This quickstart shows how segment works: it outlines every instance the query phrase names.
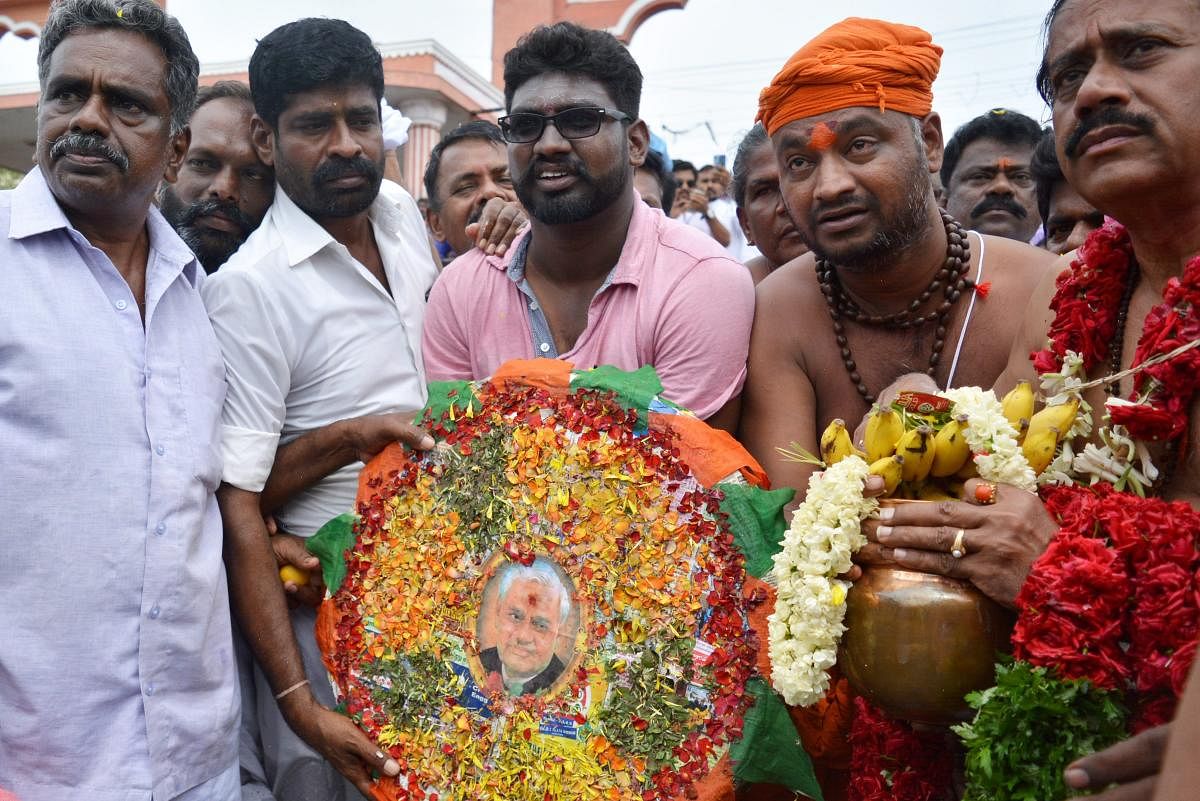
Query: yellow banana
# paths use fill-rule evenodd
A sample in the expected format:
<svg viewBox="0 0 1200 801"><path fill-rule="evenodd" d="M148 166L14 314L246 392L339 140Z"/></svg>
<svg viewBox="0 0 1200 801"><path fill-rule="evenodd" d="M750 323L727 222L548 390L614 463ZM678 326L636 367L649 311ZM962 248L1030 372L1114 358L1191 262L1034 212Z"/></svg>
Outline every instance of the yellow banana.
<svg viewBox="0 0 1200 801"><path fill-rule="evenodd" d="M844 420L837 418L830 422L822 434L820 440L821 457L827 467L831 466L854 453L854 447L849 433L846 428Z"/></svg>
<svg viewBox="0 0 1200 801"><path fill-rule="evenodd" d="M958 472L972 455L962 431L968 421L966 415L960 415L943 426L934 437L934 459L929 473L935 477L946 477Z"/></svg>
<svg viewBox="0 0 1200 801"><path fill-rule="evenodd" d="M870 414L865 428L864 437L868 463L872 463L894 453L897 442L904 432L904 426L900 414L890 407L884 407L876 405Z"/></svg>
<svg viewBox="0 0 1200 801"><path fill-rule="evenodd" d="M1028 440L1050 428L1057 428L1061 436L1065 435L1073 426L1079 407L1079 398L1073 398L1067 402L1059 405L1045 407L1030 418L1028 430L1024 438Z"/></svg>
<svg viewBox="0 0 1200 801"><path fill-rule="evenodd" d="M1015 428L1020 429L1019 420L1024 419L1029 419L1033 416L1035 407L1035 396L1032 386L1029 381L1022 380L1011 390L1005 395L1001 402L1003 415Z"/></svg>
<svg viewBox="0 0 1200 801"><path fill-rule="evenodd" d="M1022 446L1022 452L1034 472L1040 474L1050 463L1054 457L1060 433L1058 427L1051 427L1035 432L1031 432L1026 438Z"/></svg>
<svg viewBox="0 0 1200 801"><path fill-rule="evenodd" d="M1016 426L1017 432L1017 440L1018 444L1023 443L1030 426L1030 420L1026 418L1021 418Z"/></svg>
<svg viewBox="0 0 1200 801"><path fill-rule="evenodd" d="M884 479L885 485L885 495L890 495L895 491L901 480L904 457L898 454L894 454L872 462L869 467L869 474L878 475Z"/></svg>
<svg viewBox="0 0 1200 801"><path fill-rule="evenodd" d="M902 476L904 481L911 482L919 482L928 476L934 460L934 437L932 428L928 426L921 426L905 432L897 443L896 452L904 457Z"/></svg>

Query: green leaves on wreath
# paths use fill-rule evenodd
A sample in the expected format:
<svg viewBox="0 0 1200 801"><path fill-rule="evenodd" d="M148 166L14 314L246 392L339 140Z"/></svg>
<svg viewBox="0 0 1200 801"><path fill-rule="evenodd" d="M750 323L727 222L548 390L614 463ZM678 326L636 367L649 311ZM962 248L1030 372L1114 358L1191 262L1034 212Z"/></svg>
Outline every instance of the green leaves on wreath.
<svg viewBox="0 0 1200 801"><path fill-rule="evenodd" d="M308 551L318 557L322 570L323 580L330 595L336 594L345 578L346 573L345 552L354 545L357 536L354 530L355 515L347 513L332 519L323 525L305 544Z"/></svg>
<svg viewBox="0 0 1200 801"><path fill-rule="evenodd" d="M973 722L954 727L966 747L966 801L1059 801L1071 795L1063 779L1063 770L1077 758L1099 751L1126 736L1126 712L1118 693L1099 689L1086 680L1063 680L1054 677L1047 669L1020 662L997 665L995 687L967 695L967 702L978 711Z"/></svg>

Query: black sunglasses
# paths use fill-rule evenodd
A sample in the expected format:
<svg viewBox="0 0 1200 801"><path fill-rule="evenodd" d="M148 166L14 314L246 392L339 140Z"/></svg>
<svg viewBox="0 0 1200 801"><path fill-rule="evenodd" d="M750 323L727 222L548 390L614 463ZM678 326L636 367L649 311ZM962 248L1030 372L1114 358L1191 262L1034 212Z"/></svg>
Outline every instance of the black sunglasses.
<svg viewBox="0 0 1200 801"><path fill-rule="evenodd" d="M548 116L532 112L521 112L502 117L497 120L507 143L520 144L535 142L540 139L548 123L552 123L563 138L571 140L590 137L597 134L603 121L606 117L619 122L632 121L631 117L623 112L599 107L580 107L567 109L556 114Z"/></svg>

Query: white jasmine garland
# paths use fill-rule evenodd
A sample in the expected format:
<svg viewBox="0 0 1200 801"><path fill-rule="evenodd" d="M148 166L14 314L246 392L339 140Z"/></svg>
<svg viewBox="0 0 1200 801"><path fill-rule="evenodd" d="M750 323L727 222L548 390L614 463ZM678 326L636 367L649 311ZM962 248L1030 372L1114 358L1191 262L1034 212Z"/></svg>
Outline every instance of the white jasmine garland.
<svg viewBox="0 0 1200 801"><path fill-rule="evenodd" d="M967 414L968 422L963 434L972 452L980 476L989 481L1013 485L1029 491L1036 491L1037 478L1024 456L1017 440L1018 433L1004 416L1001 404L992 391L973 387L960 387L947 390L940 394L952 402L954 415Z"/></svg>
<svg viewBox="0 0 1200 801"><path fill-rule="evenodd" d="M1063 358L1060 372L1043 374L1040 378L1040 391L1046 406L1057 406L1068 402L1072 399L1078 399L1079 409L1072 426L1063 436L1064 441L1080 437L1088 437L1092 430L1092 408L1083 397L1082 387L1088 381L1083 369L1083 357L1077 353L1068 350Z"/></svg>
<svg viewBox="0 0 1200 801"><path fill-rule="evenodd" d="M861 531L861 522L878 509L877 499L863 497L863 484L869 473L865 460L851 455L824 471L811 475L805 500L796 511L780 552L774 558L773 575L777 589L775 611L769 618L769 650L772 666L772 683L788 704L807 707L823 698L829 687L828 669L836 663L838 642L845 629L843 621L846 607L845 598L851 583L835 578L851 568L851 555L867 542Z"/></svg>

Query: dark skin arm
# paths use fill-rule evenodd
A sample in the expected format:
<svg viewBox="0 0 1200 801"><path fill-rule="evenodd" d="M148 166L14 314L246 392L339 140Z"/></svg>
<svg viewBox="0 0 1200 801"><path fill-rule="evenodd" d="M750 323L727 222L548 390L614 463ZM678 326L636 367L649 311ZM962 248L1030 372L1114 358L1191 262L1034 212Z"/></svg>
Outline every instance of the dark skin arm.
<svg viewBox="0 0 1200 801"><path fill-rule="evenodd" d="M386 414L342 420L305 435L279 449L264 494L244 490L224 483L217 494L225 529L225 557L234 611L255 657L276 694L306 679L278 573L279 564L286 563L317 571L300 538L285 534L270 535L263 516L339 468L357 461L367 461L387 445L398 440L410 446L424 449L434 445L428 433L413 425L409 414ZM368 796L372 769L396 776L400 766L375 746L349 718L320 706L306 684L280 699L280 710L295 732ZM312 585L297 590L315 591Z"/></svg>
<svg viewBox="0 0 1200 801"><path fill-rule="evenodd" d="M274 692L279 693L305 680L305 672L289 619L288 611L277 573L276 561L261 512L259 495L223 483L217 494L225 529L224 552L233 607L246 639ZM371 770L395 776L400 766L375 746L349 718L320 706L308 686L303 685L287 694L279 703L281 712L293 730L323 756L365 795L370 796Z"/></svg>

